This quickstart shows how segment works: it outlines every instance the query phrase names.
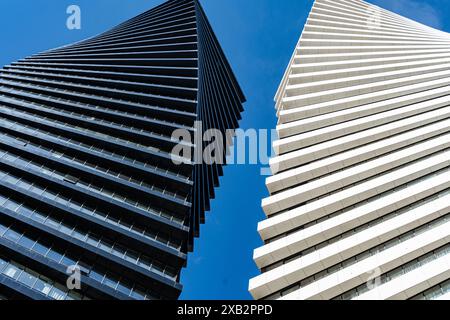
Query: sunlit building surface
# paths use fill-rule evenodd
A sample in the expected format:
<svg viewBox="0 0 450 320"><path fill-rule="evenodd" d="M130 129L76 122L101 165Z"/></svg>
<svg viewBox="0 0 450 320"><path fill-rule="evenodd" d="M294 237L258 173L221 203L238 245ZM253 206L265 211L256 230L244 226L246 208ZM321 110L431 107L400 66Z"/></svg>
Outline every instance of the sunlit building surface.
<svg viewBox="0 0 450 320"><path fill-rule="evenodd" d="M450 289L450 35L415 22L362 1L354 0L316 0L276 97L279 139L273 143L276 155L270 163L274 174L265 181L270 194L261 204L267 219L259 224L258 231L265 244L254 251L254 259L262 274L250 280L249 290L255 299L317 300L332 299L450 299Z"/></svg>
<svg viewBox="0 0 450 320"><path fill-rule="evenodd" d="M187 253L193 249L193 240L197 235L223 171L221 165L195 164L190 157L179 164L173 161L173 147L181 142L171 137L174 130L184 129L193 134L196 120L201 123L204 130L215 128L223 130L237 128L245 99L198 0L172 0L119 25L109 31L81 42L37 54L6 66L0 70L0 299L177 299L181 293L180 272L187 263ZM75 284L78 268L82 289L73 289L67 283Z"/></svg>

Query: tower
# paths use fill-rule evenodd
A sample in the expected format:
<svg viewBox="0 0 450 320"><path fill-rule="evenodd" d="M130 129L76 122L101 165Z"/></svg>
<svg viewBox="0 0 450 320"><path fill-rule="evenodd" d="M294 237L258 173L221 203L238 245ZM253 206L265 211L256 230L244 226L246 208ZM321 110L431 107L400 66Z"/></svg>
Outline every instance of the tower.
<svg viewBox="0 0 450 320"><path fill-rule="evenodd" d="M450 188L450 86L450 35L359 0L316 0L275 99L278 118L277 130L280 138L273 143L276 155L270 163L274 174L266 182L270 195L261 202L267 218L257 228L265 244L254 251L254 260L263 273L250 281L250 291L255 299L449 299L450 259Z"/></svg>

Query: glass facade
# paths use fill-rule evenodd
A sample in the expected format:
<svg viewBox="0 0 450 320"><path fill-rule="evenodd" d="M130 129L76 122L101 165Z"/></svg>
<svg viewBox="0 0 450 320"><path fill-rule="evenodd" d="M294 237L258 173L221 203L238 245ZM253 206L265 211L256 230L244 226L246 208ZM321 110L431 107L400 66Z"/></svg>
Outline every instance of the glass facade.
<svg viewBox="0 0 450 320"><path fill-rule="evenodd" d="M146 300L178 298L181 292L180 275L207 211L222 172L222 165L196 164L189 158L181 164L173 162L172 149L181 142L172 138L173 130L184 129L193 136L196 121L200 121L204 129L216 128L222 131L237 128L245 98L198 0L170 0L95 37L76 43L37 54L3 67L0 71L0 260L0 299L19 298L68 300L93 299L129 299ZM70 275L66 268L77 266L81 273L81 289L69 290L65 283ZM184 142L187 147L194 150L195 144Z"/></svg>

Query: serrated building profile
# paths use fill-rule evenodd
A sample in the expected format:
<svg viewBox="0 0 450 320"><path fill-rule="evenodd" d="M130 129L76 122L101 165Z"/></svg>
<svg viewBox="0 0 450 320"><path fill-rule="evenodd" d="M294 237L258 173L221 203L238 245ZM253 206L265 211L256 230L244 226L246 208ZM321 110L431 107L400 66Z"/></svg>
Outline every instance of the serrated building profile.
<svg viewBox="0 0 450 320"><path fill-rule="evenodd" d="M249 291L255 299L306 300L323 300L450 299L450 34L433 29L363 1L355 0L316 0L276 96L277 128L279 138L273 146L277 155L270 161L273 175L265 181L270 195L261 202L267 218L257 226L264 245L254 251L254 259L262 274L250 280Z"/></svg>
<svg viewBox="0 0 450 320"><path fill-rule="evenodd" d="M198 0L170 0L99 35L77 43L40 53L6 66L0 70L0 299L74 300L87 299L111 299L130 300L177 299L181 293L180 272L187 263L187 255L193 248L193 239L199 235L199 226L203 223L223 171L222 164L207 165L184 158L181 164L173 162L173 148L181 142L173 138L171 133L180 128L194 135L196 121L202 124L203 130L214 128L222 131L237 128L245 98ZM194 142L186 147L194 149ZM77 275L81 286L77 287Z"/></svg>

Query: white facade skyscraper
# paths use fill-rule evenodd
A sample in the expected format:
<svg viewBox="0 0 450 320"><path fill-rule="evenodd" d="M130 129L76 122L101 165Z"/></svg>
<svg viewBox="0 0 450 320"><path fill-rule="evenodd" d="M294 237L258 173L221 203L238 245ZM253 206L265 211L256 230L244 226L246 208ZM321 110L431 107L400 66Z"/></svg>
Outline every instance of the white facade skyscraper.
<svg viewBox="0 0 450 320"><path fill-rule="evenodd" d="M316 0L276 97L279 139L273 143L276 155L270 162L274 174L265 181L270 194L261 204L268 218L259 224L258 231L265 244L254 251L254 259L262 274L250 280L250 293L257 299L450 299L450 35L359 0Z"/></svg>

